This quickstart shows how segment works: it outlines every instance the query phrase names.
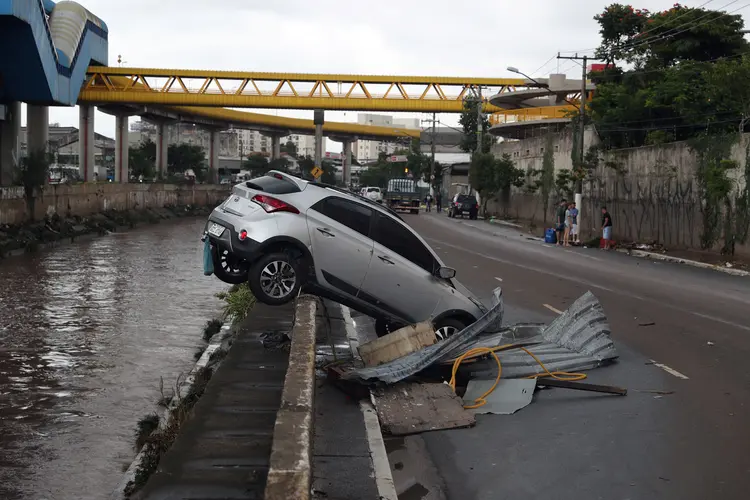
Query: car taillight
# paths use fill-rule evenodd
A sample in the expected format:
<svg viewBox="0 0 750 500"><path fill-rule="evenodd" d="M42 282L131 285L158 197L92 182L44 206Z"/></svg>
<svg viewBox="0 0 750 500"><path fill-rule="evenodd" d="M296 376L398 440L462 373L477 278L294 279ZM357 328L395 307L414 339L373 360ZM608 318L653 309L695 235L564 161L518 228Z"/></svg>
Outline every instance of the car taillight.
<svg viewBox="0 0 750 500"><path fill-rule="evenodd" d="M476 208L478 209L479 208L479 204L476 204L475 207Z"/></svg>
<svg viewBox="0 0 750 500"><path fill-rule="evenodd" d="M247 231L243 229L243 230L240 231L238 237L240 241L243 241L247 239Z"/></svg>
<svg viewBox="0 0 750 500"><path fill-rule="evenodd" d="M265 195L255 195L252 199L252 201L260 205L267 213L282 212L291 212L289 213L299 214L299 211L295 207L275 198Z"/></svg>

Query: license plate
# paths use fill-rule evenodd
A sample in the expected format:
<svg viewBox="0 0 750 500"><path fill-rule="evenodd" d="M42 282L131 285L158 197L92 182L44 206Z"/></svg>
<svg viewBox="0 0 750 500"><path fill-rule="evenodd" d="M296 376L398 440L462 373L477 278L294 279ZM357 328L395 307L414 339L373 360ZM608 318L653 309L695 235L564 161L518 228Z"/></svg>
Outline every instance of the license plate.
<svg viewBox="0 0 750 500"><path fill-rule="evenodd" d="M223 233L225 229L224 227L218 224L214 223L212 223L208 229L208 233L216 237L220 237Z"/></svg>

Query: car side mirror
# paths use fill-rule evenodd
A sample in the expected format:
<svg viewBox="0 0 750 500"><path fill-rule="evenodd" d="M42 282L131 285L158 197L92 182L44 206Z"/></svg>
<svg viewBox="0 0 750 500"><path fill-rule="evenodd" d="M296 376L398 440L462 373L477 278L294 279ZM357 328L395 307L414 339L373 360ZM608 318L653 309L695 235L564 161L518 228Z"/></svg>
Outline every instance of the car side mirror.
<svg viewBox="0 0 750 500"><path fill-rule="evenodd" d="M455 277L456 275L456 270L452 268L446 267L441 267L437 270L436 274L439 278L446 279L451 279Z"/></svg>

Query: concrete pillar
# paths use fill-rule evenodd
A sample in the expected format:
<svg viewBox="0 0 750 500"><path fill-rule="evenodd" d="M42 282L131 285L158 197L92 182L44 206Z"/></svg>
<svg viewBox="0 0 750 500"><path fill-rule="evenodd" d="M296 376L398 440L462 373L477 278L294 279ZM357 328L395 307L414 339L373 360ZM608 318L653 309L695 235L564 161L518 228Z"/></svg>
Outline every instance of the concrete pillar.
<svg viewBox="0 0 750 500"><path fill-rule="evenodd" d="M14 184L17 174L17 168L19 161L21 114L21 102L14 102L0 107L0 111L5 111L0 116L0 186L10 186Z"/></svg>
<svg viewBox="0 0 750 500"><path fill-rule="evenodd" d="M130 179L129 170L129 115L116 115L115 145L115 182L127 183Z"/></svg>
<svg viewBox="0 0 750 500"><path fill-rule="evenodd" d="M564 89L566 85L566 78L567 78L565 74L551 74L548 80L549 90L555 91L560 89ZM556 94L551 94L549 97L549 105L554 106L561 105L561 103L565 103L564 99Z"/></svg>
<svg viewBox="0 0 750 500"><path fill-rule="evenodd" d="M343 180L345 187L349 187L351 184L351 174L352 152L352 141L348 139L343 141L344 151L344 156L342 164L342 174Z"/></svg>
<svg viewBox="0 0 750 500"><path fill-rule="evenodd" d="M168 139L166 134L167 130L166 129L167 125L162 122L156 123L156 162L155 166L157 175L159 175L163 178L166 178L168 173Z"/></svg>
<svg viewBox="0 0 750 500"><path fill-rule="evenodd" d="M209 135L209 155L208 159L209 167L208 174L209 172L209 177L208 181L211 183L218 183L219 155L218 130L210 130Z"/></svg>
<svg viewBox="0 0 750 500"><path fill-rule="evenodd" d="M271 135L272 145L272 154L271 158L272 160L276 160L280 159L281 156L280 151L280 141L281 137L277 135L273 135L272 137Z"/></svg>
<svg viewBox="0 0 750 500"><path fill-rule="evenodd" d="M49 132L49 106L27 105L27 151L31 151L48 150Z"/></svg>
<svg viewBox="0 0 750 500"><path fill-rule="evenodd" d="M95 121L95 106L81 105L79 108L79 174L81 179L85 182L90 182L94 180L95 164L95 137L94 133Z"/></svg>

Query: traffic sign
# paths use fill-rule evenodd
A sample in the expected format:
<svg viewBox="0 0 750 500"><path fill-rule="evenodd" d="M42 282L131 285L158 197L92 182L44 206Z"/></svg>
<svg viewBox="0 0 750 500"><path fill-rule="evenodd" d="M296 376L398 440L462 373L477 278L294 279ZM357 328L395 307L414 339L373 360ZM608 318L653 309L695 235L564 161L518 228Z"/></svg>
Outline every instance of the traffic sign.
<svg viewBox="0 0 750 500"><path fill-rule="evenodd" d="M407 156L403 155L392 155L387 158L387 162L397 163L400 162L407 162L408 160Z"/></svg>
<svg viewBox="0 0 750 500"><path fill-rule="evenodd" d="M316 179L323 175L324 171L319 167L315 166L311 171L311 175Z"/></svg>

